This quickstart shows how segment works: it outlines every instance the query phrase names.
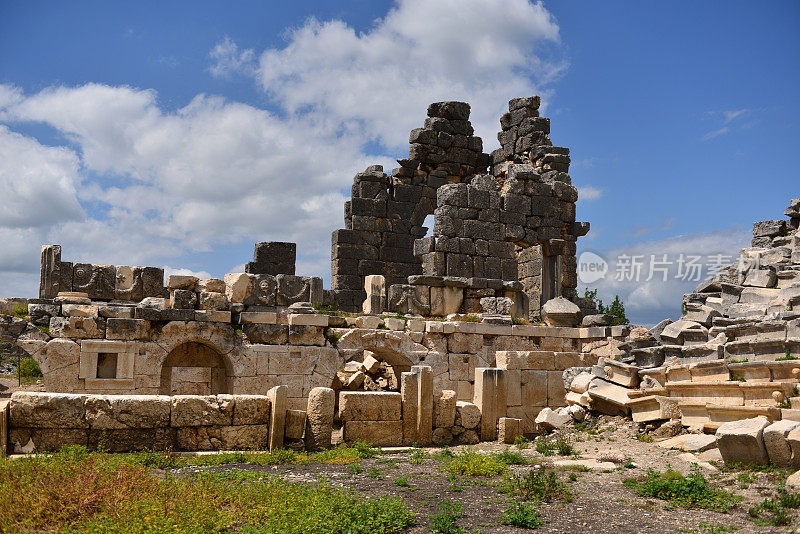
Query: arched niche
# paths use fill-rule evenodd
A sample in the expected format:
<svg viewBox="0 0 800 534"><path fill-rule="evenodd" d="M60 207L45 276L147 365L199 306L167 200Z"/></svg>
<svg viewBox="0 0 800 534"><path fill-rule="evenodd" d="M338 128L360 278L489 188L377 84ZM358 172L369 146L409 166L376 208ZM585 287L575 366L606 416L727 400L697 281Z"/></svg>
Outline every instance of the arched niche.
<svg viewBox="0 0 800 534"><path fill-rule="evenodd" d="M187 394L206 395L230 393L230 381L231 371L230 366L222 352L211 346L201 342L189 341L176 346L166 357L162 366L159 393L163 395L178 395Z"/></svg>

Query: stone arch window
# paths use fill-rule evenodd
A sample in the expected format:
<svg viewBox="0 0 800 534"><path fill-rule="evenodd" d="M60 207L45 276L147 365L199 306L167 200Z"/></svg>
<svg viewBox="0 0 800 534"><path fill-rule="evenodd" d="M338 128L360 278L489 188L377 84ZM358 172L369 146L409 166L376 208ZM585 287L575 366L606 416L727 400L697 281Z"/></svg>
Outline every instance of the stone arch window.
<svg viewBox="0 0 800 534"><path fill-rule="evenodd" d="M230 393L230 380L231 372L225 358L219 350L201 342L189 341L176 346L167 356L162 366L159 393L165 395L176 395L185 394L208 395L226 393Z"/></svg>

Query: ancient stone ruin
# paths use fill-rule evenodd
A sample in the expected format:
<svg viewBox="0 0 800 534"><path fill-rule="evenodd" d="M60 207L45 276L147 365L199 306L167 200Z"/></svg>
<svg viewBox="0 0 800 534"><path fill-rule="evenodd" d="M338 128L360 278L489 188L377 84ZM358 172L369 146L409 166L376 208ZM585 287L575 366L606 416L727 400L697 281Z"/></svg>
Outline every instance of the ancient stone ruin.
<svg viewBox="0 0 800 534"><path fill-rule="evenodd" d="M2 301L0 333L39 363L47 392L18 392L0 403L0 448L11 453L51 450L70 443L119 451L147 449L197 450L288 447L312 450L329 447L333 440L364 441L381 446L467 444L498 439L505 443L580 419L589 411L627 415L651 429L688 427L728 435L725 424L758 416L774 424L800 420L798 355L800 314L792 310L800 301L800 201L793 200L786 221L766 221L755 225L753 247L742 251L740 260L684 298L684 317L654 327L610 326L591 301L577 297L576 241L590 230L588 223L576 222L577 189L571 185L569 149L551 145L549 120L539 116L539 97L514 98L500 121L500 149L486 155L469 122L470 105L458 102L433 103L422 128L411 131L409 154L390 175L375 165L356 175L345 209L345 228L333 231L331 253L332 289L324 289L322 279L295 273L296 244L260 241L243 273L228 273L221 280L171 275L156 267L98 265L63 260L60 245L42 248L39 298ZM431 214L435 223L430 232L422 225ZM10 312L21 305L27 311L24 318Z"/></svg>

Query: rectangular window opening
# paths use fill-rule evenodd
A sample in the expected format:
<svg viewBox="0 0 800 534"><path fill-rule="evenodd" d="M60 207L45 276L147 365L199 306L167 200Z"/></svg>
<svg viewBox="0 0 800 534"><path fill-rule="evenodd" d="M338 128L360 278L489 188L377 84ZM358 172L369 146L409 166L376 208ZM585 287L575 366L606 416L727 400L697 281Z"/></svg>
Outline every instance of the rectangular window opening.
<svg viewBox="0 0 800 534"><path fill-rule="evenodd" d="M97 364L97 379L115 379L117 376L117 353L98 353Z"/></svg>

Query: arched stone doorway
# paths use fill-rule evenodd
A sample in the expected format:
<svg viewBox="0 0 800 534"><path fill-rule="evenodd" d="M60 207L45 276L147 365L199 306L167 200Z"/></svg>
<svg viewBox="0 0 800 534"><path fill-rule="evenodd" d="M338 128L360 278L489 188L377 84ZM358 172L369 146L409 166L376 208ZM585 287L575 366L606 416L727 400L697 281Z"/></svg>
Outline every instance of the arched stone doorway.
<svg viewBox="0 0 800 534"><path fill-rule="evenodd" d="M167 356L161 368L160 394L167 395L182 395L186 394L207 395L226 393L230 393L229 380L230 374L223 355L214 348L199 342L186 342L175 347Z"/></svg>

